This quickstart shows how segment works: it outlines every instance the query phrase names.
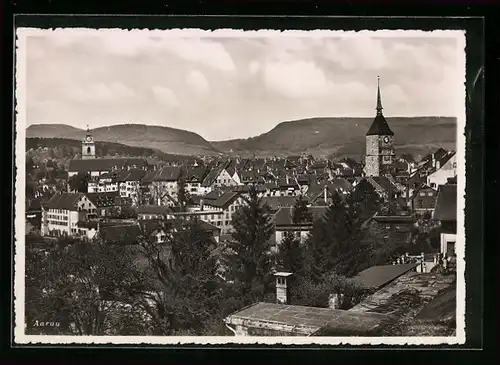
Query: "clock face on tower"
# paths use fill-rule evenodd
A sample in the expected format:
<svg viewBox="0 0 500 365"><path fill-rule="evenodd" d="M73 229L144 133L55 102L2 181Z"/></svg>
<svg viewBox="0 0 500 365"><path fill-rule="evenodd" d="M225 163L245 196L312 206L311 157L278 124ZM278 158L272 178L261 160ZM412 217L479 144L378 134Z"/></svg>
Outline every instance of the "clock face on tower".
<svg viewBox="0 0 500 365"><path fill-rule="evenodd" d="M389 143L389 137L387 136L385 136L383 140L385 144L386 143Z"/></svg>
<svg viewBox="0 0 500 365"><path fill-rule="evenodd" d="M87 142L90 142L92 140L91 136L87 136L86 138Z"/></svg>

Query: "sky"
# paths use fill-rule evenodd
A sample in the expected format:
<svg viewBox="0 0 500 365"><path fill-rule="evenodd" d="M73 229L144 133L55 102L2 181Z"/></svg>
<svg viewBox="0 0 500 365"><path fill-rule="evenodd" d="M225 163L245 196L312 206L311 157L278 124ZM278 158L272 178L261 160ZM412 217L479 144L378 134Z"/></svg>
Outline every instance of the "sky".
<svg viewBox="0 0 500 365"><path fill-rule="evenodd" d="M377 79L379 75L385 116L456 116L459 106L453 92L463 84L463 66L456 37L443 34L435 37L402 35L388 37L378 32L355 33L348 36L339 31L281 33L276 31L260 32L233 31L226 33L192 30L162 31L84 30L59 29L42 31L25 38L25 92L27 125L43 123L61 123L81 128L130 123L158 125L193 131L208 140L222 140L254 136L268 131L281 122L304 118L328 116L371 117L375 115Z"/></svg>

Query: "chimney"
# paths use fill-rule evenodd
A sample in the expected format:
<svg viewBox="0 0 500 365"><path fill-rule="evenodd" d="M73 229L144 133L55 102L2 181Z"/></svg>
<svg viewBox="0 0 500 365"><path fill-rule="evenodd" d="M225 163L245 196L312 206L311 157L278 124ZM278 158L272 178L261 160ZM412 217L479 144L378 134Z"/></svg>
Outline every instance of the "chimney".
<svg viewBox="0 0 500 365"><path fill-rule="evenodd" d="M436 170L439 170L440 168L440 161L438 160L436 160L435 164Z"/></svg>
<svg viewBox="0 0 500 365"><path fill-rule="evenodd" d="M323 190L324 196L324 200L325 204L328 204L328 196L327 191L328 193L327 189L327 185L325 185Z"/></svg>
<svg viewBox="0 0 500 365"><path fill-rule="evenodd" d="M288 296L289 291L288 284L288 279L293 274L289 272L285 272L281 271L283 272L275 272L274 275L276 278L276 299L278 304L288 304Z"/></svg>
<svg viewBox="0 0 500 365"><path fill-rule="evenodd" d="M432 166L433 168L436 167L436 162L435 155L433 152L432 157Z"/></svg>

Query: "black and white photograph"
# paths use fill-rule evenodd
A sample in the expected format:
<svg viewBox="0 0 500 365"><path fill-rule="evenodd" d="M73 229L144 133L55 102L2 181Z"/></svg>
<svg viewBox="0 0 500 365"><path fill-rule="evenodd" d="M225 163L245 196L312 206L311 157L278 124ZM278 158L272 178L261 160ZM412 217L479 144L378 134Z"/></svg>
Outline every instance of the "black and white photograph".
<svg viewBox="0 0 500 365"><path fill-rule="evenodd" d="M18 28L16 36L15 113L15 343L24 344L414 344L465 344L465 105L465 32L457 30L373 30L367 31L309 30L169 29Z"/></svg>

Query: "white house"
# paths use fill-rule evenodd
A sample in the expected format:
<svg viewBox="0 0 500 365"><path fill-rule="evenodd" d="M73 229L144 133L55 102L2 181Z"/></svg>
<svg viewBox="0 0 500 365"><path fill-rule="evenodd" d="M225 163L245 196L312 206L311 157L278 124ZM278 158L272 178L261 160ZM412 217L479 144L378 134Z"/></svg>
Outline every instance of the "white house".
<svg viewBox="0 0 500 365"><path fill-rule="evenodd" d="M65 236L63 235L72 236L78 234L78 222L87 220L87 214L96 214L96 207L84 193L57 193L47 202L42 205L42 224L41 235Z"/></svg>
<svg viewBox="0 0 500 365"><path fill-rule="evenodd" d="M450 151L447 155L440 160L433 161L435 170L427 176L427 185L432 188L436 188L440 185L445 185L449 179L453 178L457 176L457 170L456 153Z"/></svg>

